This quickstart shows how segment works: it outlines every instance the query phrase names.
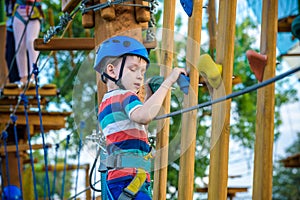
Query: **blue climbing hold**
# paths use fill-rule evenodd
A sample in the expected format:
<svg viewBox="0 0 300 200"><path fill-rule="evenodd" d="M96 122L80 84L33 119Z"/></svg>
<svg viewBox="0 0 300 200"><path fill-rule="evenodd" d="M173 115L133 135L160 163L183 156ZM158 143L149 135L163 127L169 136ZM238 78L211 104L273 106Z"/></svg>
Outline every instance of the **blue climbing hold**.
<svg viewBox="0 0 300 200"><path fill-rule="evenodd" d="M189 87L190 83L190 79L189 77L184 75L185 74L180 74L179 78L177 79L177 83L179 86L181 90L184 94L188 94Z"/></svg>
<svg viewBox="0 0 300 200"><path fill-rule="evenodd" d="M22 198L21 192L20 190L17 186L13 185L9 185L5 187L2 194L2 200L21 200Z"/></svg>
<svg viewBox="0 0 300 200"><path fill-rule="evenodd" d="M192 15L193 9L193 0L180 0L180 2L184 10L189 17L193 16Z"/></svg>

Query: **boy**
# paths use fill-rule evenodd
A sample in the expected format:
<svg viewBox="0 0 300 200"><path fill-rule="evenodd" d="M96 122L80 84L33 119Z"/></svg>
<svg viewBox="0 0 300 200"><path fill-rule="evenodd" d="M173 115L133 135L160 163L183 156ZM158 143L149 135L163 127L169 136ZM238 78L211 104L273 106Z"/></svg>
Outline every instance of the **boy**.
<svg viewBox="0 0 300 200"><path fill-rule="evenodd" d="M102 81L106 83L108 92L104 96L99 108L98 118L102 130L106 139L106 147L108 155L107 161L108 173L107 180L109 199L135 199L144 200L151 199L150 178L150 165L147 159L151 150L148 140L145 127L158 113L161 107L165 97L172 84L176 82L181 73L186 74L185 70L181 68L174 68L170 75L163 81L161 85L154 94L147 99L144 104L138 99L137 93L143 85L145 72L150 62L147 51L143 45L135 39L125 36L115 36L103 42L98 51L95 62L94 69L101 74Z"/></svg>

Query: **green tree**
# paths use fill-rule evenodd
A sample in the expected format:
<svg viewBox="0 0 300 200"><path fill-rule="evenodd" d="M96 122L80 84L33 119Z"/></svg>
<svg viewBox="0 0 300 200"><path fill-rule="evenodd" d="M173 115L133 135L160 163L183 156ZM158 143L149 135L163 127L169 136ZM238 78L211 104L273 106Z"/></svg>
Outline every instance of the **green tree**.
<svg viewBox="0 0 300 200"><path fill-rule="evenodd" d="M299 185L300 181L300 168L285 168L282 162L276 162L278 163L274 163L273 178L273 199L276 200L299 200L300 198L300 189ZM298 133L297 138L291 146L286 150L287 156L293 156L291 155L299 154L300 150L300 133Z"/></svg>

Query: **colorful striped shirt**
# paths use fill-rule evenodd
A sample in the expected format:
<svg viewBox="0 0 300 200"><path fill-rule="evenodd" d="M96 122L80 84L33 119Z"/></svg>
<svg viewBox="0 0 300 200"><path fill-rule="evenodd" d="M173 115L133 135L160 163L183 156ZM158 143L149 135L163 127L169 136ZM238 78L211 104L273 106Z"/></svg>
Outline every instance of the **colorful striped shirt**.
<svg viewBox="0 0 300 200"><path fill-rule="evenodd" d="M149 153L150 149L146 130L144 125L139 124L131 120L130 121L130 116L133 111L142 105L142 103L134 92L128 90L124 90L118 89L109 92L105 94L101 103L99 107L98 119L102 130L106 138L106 148L109 155L111 154L128 153L128 152L137 154L143 156ZM123 168L125 169L110 170L108 174L108 181L115 179L123 179L127 177L133 177L136 172L136 168Z"/></svg>

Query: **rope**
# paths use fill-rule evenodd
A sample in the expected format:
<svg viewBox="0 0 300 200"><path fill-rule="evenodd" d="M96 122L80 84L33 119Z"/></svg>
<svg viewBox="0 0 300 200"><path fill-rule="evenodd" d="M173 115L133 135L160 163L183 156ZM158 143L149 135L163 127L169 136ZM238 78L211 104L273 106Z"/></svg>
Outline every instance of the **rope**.
<svg viewBox="0 0 300 200"><path fill-rule="evenodd" d="M62 181L62 188L61 199L63 199L64 195L65 178L66 173L67 157L67 152L69 144L70 139L70 135L68 135L66 141L65 156L64 163L64 167Z"/></svg>
<svg viewBox="0 0 300 200"><path fill-rule="evenodd" d="M8 156L7 147L7 143L8 133L5 131L2 132L2 137L4 144L5 161L6 167L6 173L8 185L10 185L10 178L9 169Z"/></svg>
<svg viewBox="0 0 300 200"><path fill-rule="evenodd" d="M23 191L22 182L21 167L20 160L20 156L18 146L18 141L17 130L16 123L17 117L16 115L12 115L11 118L13 123L14 133L15 142L16 148L16 152L18 167L18 173L20 188L21 193L21 197L23 197L23 194L22 189Z"/></svg>
<svg viewBox="0 0 300 200"><path fill-rule="evenodd" d="M38 198L38 195L36 185L36 177L34 167L34 163L32 149L31 140L29 124L27 108L28 108L28 100L26 95L25 94L21 94L21 100L23 101L24 105L24 111L26 122L27 134L29 147L30 159L32 173L33 177L34 187L35 200L39 199Z"/></svg>
<svg viewBox="0 0 300 200"><path fill-rule="evenodd" d="M45 175L47 186L48 195L49 199L51 199L49 179L48 172L47 152L46 148L45 139L44 129L43 126L42 115L40 103L39 93L38 88L39 90L38 80L38 76L39 72L38 68L36 64L34 64L33 67L33 72L35 76L36 93L36 97L37 101L38 109L40 123L40 127L42 138L42 140L44 152L45 170Z"/></svg>
<svg viewBox="0 0 300 200"><path fill-rule="evenodd" d="M296 68L295 68L284 73L280 75L274 77L262 82L251 86L244 89L216 99L199 104L198 105L183 109L173 112L159 116L155 117L154 120L158 120L170 117L187 112L197 109L212 105L229 99L251 92L258 89L275 82L284 78L300 70L300 66Z"/></svg>
<svg viewBox="0 0 300 200"><path fill-rule="evenodd" d="M55 165L53 174L54 178L53 177L52 192L52 197L54 197L56 185L56 180L57 166L58 154L59 144L56 144L55 152L56 150L55 157L55 161L54 165Z"/></svg>
<svg viewBox="0 0 300 200"><path fill-rule="evenodd" d="M82 146L82 145L83 129L85 128L85 124L82 120L80 123L80 135L79 139L78 154L78 160L76 174L75 190L75 195L77 192L78 178L79 174L80 160L80 153Z"/></svg>

